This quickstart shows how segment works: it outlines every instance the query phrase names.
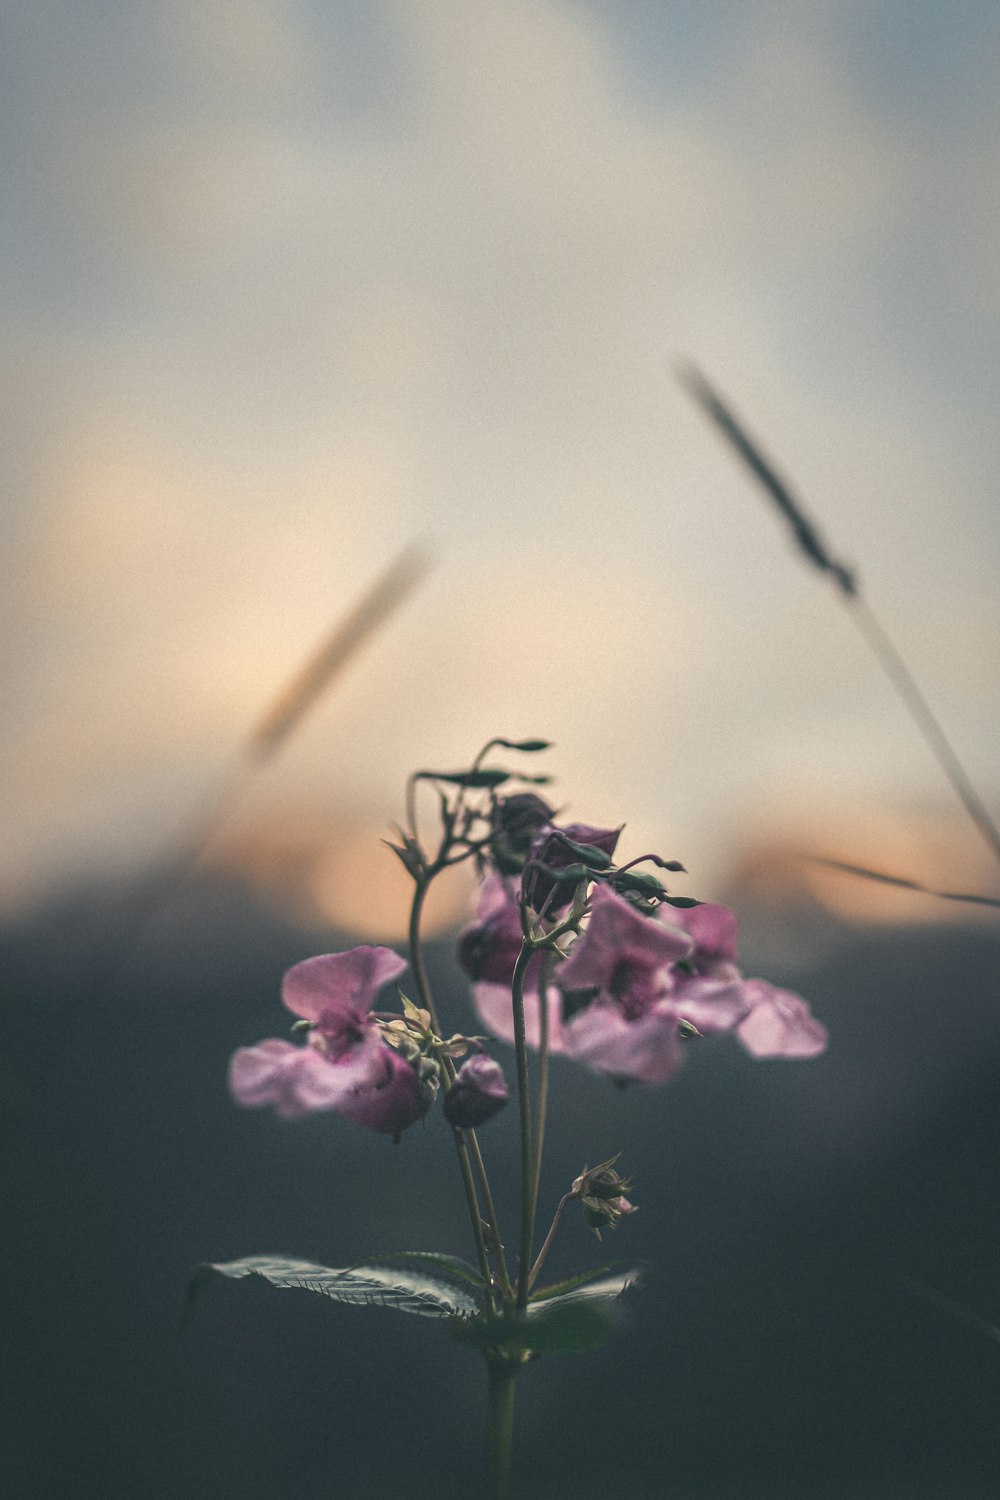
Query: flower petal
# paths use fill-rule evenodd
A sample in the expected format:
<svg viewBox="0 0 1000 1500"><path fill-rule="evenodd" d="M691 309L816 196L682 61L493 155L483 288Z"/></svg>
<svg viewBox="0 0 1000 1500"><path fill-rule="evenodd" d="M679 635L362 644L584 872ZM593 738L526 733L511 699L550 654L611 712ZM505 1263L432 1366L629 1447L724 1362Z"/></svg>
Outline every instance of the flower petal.
<svg viewBox="0 0 1000 1500"><path fill-rule="evenodd" d="M346 952L316 956L294 966L284 975L282 997L287 1008L301 1018L317 1021L324 1015L337 1017L345 1022L363 1020L371 1008L378 990L408 967L406 961L391 949L382 946L362 945Z"/></svg>
<svg viewBox="0 0 1000 1500"><path fill-rule="evenodd" d="M683 1058L683 1045L679 1038L676 1018L659 1009L634 1021L626 1020L615 1006L602 1001L598 1000L566 1022L566 1053L575 1060L618 1079L632 1079L651 1084L664 1084L677 1070Z"/></svg>
<svg viewBox="0 0 1000 1500"><path fill-rule="evenodd" d="M473 985L473 1000L476 1012L483 1025L496 1037L510 1044L514 1044L513 1004L510 986L481 982ZM548 992L549 1053L561 1053L566 1051L561 1012L563 1000L558 989L551 985ZM529 1047L537 1050L540 1039L538 992L526 992L524 1000L526 1041Z"/></svg>
<svg viewBox="0 0 1000 1500"><path fill-rule="evenodd" d="M828 1041L827 1029L812 1016L808 1004L795 993L778 989L761 979L745 981L744 990L753 1007L737 1029L737 1036L747 1051L757 1058L775 1057L804 1058L816 1056L825 1051Z"/></svg>
<svg viewBox="0 0 1000 1500"><path fill-rule="evenodd" d="M559 969L559 983L565 990L603 988L624 958L636 969L642 968L653 972L691 954L694 947L693 939L679 927L671 926L639 911L626 899L601 886L591 896L591 916L586 930L574 945L567 960Z"/></svg>
<svg viewBox="0 0 1000 1500"><path fill-rule="evenodd" d="M660 1004L679 1020L690 1021L702 1034L711 1035L732 1031L743 1021L751 1009L754 1002L746 993L746 986L738 972L730 966L725 966L733 971L729 974L702 976L678 976L673 988Z"/></svg>
<svg viewBox="0 0 1000 1500"><path fill-rule="evenodd" d="M358 1076L352 1068L342 1069L330 1063L312 1047L297 1046L279 1039L270 1038L253 1047L239 1049L232 1057L229 1070L229 1086L235 1102L243 1107L256 1108L271 1105L281 1118L296 1118L312 1112L337 1108Z"/></svg>

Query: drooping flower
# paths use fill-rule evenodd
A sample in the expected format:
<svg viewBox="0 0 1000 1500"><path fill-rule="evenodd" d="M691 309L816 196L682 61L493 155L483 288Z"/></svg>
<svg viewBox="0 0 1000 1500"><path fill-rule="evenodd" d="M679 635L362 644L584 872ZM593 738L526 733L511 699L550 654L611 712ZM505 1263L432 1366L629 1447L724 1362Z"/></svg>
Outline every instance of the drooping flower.
<svg viewBox="0 0 1000 1500"><path fill-rule="evenodd" d="M282 995L285 1006L303 1021L310 1023L305 1045L298 1046L274 1037L234 1053L228 1079L235 1102L246 1107L273 1106L280 1117L293 1118L317 1111L335 1111L356 1122L395 1135L424 1114L429 1103L414 1066L388 1045L371 1010L379 989L406 969L405 960L388 948L363 945L348 952L317 956L294 966L285 975Z"/></svg>
<svg viewBox="0 0 1000 1500"><path fill-rule="evenodd" d="M737 1029L737 1037L750 1054L757 1058L809 1058L821 1054L827 1048L828 1036L826 1028L812 1016L808 1004L795 993L777 988L762 979L744 980L744 990L750 1003L750 1010Z"/></svg>
<svg viewBox="0 0 1000 1500"><path fill-rule="evenodd" d="M502 1069L496 1061L483 1053L476 1053L465 1061L445 1095L443 1105L444 1118L452 1125L464 1129L475 1129L485 1123L501 1110L509 1099L509 1091Z"/></svg>

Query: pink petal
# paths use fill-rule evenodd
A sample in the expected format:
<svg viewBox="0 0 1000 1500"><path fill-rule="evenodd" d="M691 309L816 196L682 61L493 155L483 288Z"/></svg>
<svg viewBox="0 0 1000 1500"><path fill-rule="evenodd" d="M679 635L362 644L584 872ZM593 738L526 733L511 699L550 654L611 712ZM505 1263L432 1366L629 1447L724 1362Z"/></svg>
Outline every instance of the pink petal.
<svg viewBox="0 0 1000 1500"><path fill-rule="evenodd" d="M736 916L728 907L713 903L703 903L695 907L685 908L675 908L664 902L659 909L660 914L670 923L686 930L695 942L695 958L707 957L735 961L738 947L738 922Z"/></svg>
<svg viewBox="0 0 1000 1500"><path fill-rule="evenodd" d="M820 1054L826 1049L828 1038L826 1028L812 1016L807 1003L795 993L777 989L762 979L745 981L744 990L753 1007L737 1029L737 1036L746 1049L755 1057L809 1058Z"/></svg>
<svg viewBox="0 0 1000 1500"><path fill-rule="evenodd" d="M324 1013L361 1022L372 1007L378 990L408 967L404 959L387 947L363 945L343 953L316 956L294 966L284 976L282 998L287 1008L301 1018L318 1021Z"/></svg>
<svg viewBox="0 0 1000 1500"><path fill-rule="evenodd" d="M683 1058L683 1044L679 1041L676 1019L658 1010L633 1021L627 1021L613 1005L597 1001L565 1023L566 1052L573 1059L618 1079L632 1079L651 1084L664 1084L677 1070Z"/></svg>
<svg viewBox="0 0 1000 1500"><path fill-rule="evenodd" d="M679 977L673 989L661 1002L661 1006L678 1019L687 1020L706 1036L731 1031L744 1021L754 1002L746 995L746 986L738 972L734 970L731 975Z"/></svg>
<svg viewBox="0 0 1000 1500"><path fill-rule="evenodd" d="M473 986L474 1007L482 1023L491 1034L510 1044L514 1043L513 1005L510 986L481 982ZM549 1053L565 1052L564 1034L561 1015L561 993L553 985L548 993ZM526 1040L529 1047L537 1050L540 1038L538 992L527 992L524 1000Z"/></svg>
<svg viewBox="0 0 1000 1500"><path fill-rule="evenodd" d="M559 985L568 990L603 986L623 956L653 971L690 955L695 947L691 937L680 928L641 913L632 904L601 885L594 891L591 900L591 916L586 930L573 946L569 957L559 971Z"/></svg>
<svg viewBox="0 0 1000 1500"><path fill-rule="evenodd" d="M232 1057L229 1070L229 1086L235 1102L243 1107L255 1108L271 1105L279 1116L292 1119L314 1111L334 1109L346 1093L341 1070L329 1063L313 1048L297 1046L272 1037L250 1048L239 1049Z"/></svg>

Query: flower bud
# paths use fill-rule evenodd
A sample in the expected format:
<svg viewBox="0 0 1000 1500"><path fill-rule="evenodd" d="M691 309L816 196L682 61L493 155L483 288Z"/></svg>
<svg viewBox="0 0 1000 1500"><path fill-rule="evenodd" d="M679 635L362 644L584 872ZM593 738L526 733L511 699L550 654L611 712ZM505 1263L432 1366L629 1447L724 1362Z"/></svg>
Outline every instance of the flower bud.
<svg viewBox="0 0 1000 1500"><path fill-rule="evenodd" d="M520 793L497 801L492 820L490 850L495 867L503 874L515 874L521 871L534 841L540 830L550 822L554 812L543 799L534 793Z"/></svg>
<svg viewBox="0 0 1000 1500"><path fill-rule="evenodd" d="M484 1054L475 1054L463 1064L445 1095L443 1109L446 1120L453 1126L463 1129L473 1129L483 1124L495 1115L508 1100L509 1092L501 1067L496 1061Z"/></svg>
<svg viewBox="0 0 1000 1500"><path fill-rule="evenodd" d="M579 865L579 878L587 879L587 867L606 870L614 853L621 829L603 829L583 824L570 824L560 828L554 828L540 834L531 850L531 865L524 878L524 896L537 913L544 908L551 914L564 909L572 901L577 880L573 878ZM589 850L594 857L580 863Z"/></svg>

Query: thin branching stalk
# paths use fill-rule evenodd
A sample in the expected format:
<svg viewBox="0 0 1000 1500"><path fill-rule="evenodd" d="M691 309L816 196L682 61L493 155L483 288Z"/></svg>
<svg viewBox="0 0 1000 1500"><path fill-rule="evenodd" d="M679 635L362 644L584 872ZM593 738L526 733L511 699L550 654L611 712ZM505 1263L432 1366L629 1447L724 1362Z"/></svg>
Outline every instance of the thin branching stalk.
<svg viewBox="0 0 1000 1500"><path fill-rule="evenodd" d="M550 1250L566 1206L574 1195L569 1193L563 1195L557 1207L551 1225L530 1273L528 1285L530 1291L534 1285Z"/></svg>
<svg viewBox="0 0 1000 1500"><path fill-rule="evenodd" d="M534 951L528 941L523 941L515 967L512 982L512 1001L518 1087L521 1148L521 1199L522 1205L520 1255L516 1303L518 1308L523 1310L527 1303L534 1230L534 1158L532 1142L532 1114L527 1054L524 1002L524 982L526 969Z"/></svg>
<svg viewBox="0 0 1000 1500"><path fill-rule="evenodd" d="M537 1216L537 1210L545 1132L549 1079L550 1035L547 990L556 955L550 949L542 957L539 978L539 1048L538 1087L535 1119L532 1194L532 1211L533 1221Z"/></svg>
<svg viewBox="0 0 1000 1500"><path fill-rule="evenodd" d="M492 1305L492 1277L483 1234L483 1219L476 1184L477 1179L485 1203L486 1219L496 1259L501 1289L506 1300L510 1300L511 1288L503 1255L502 1240L495 1208L481 1151L474 1132L455 1129L453 1133L477 1249L483 1273L487 1283L487 1295ZM431 878L425 875L416 878L410 912L408 933L410 957L420 1004L429 1014L434 1032L440 1037L442 1033L425 966L420 927L424 903ZM455 1070L451 1058L443 1057L442 1062L448 1083L454 1080Z"/></svg>

